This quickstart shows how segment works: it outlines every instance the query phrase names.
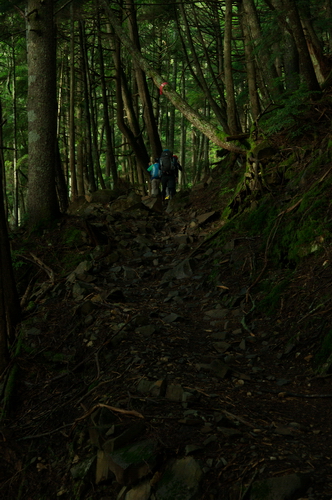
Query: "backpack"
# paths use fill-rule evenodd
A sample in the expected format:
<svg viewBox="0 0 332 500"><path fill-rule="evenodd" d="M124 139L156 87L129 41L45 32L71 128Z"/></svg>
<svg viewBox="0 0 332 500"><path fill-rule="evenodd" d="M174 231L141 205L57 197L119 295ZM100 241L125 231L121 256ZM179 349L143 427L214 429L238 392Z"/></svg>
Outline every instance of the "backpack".
<svg viewBox="0 0 332 500"><path fill-rule="evenodd" d="M159 167L161 174L170 174L174 172L175 172L176 168L173 159L173 154L171 150L165 149L161 154L159 161L160 164Z"/></svg>

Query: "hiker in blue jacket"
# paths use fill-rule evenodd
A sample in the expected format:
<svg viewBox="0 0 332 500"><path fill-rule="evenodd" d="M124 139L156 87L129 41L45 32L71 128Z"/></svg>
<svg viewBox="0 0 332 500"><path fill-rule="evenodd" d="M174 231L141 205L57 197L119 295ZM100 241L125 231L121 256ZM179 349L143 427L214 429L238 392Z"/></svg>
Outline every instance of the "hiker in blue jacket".
<svg viewBox="0 0 332 500"><path fill-rule="evenodd" d="M149 166L147 170L150 174L151 186L151 196L154 197L158 197L159 193L160 178L159 165L159 158L155 158L155 159L154 163Z"/></svg>

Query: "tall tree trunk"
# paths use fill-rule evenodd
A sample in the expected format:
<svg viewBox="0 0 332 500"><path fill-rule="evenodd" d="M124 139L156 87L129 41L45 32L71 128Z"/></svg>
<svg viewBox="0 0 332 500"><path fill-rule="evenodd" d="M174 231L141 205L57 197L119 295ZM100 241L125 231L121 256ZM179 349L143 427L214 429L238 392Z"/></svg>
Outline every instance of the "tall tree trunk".
<svg viewBox="0 0 332 500"><path fill-rule="evenodd" d="M100 164L100 158L98 144L98 128L97 124L98 116L97 106L96 83L93 79L96 73L96 69L94 65L95 58L93 53L90 52L91 64L90 63L91 69L90 71L87 58L86 64L87 70L88 68L87 75L88 91L91 125L92 150L93 162L95 169L95 174L96 178L99 182L101 189L105 189L106 187ZM95 44L92 40L92 52L94 51Z"/></svg>
<svg viewBox="0 0 332 500"><path fill-rule="evenodd" d="M13 214L12 219L15 227L19 226L19 201L18 182L17 159L17 110L16 87L16 73L15 66L16 68L15 53L14 39L12 36L12 90L13 112L13 184L14 188L13 195Z"/></svg>
<svg viewBox="0 0 332 500"><path fill-rule="evenodd" d="M283 61L285 76L285 84L287 92L291 93L298 89L299 85L299 74L300 70L299 65L299 56L294 39L293 35L287 31L285 31L283 37L283 46L284 48Z"/></svg>
<svg viewBox="0 0 332 500"><path fill-rule="evenodd" d="M157 126L153 112L153 108L146 80L146 75L137 62L134 59L134 67L136 80L139 94L143 109L143 114L151 149L152 156L155 157L159 156L162 148ZM135 4L133 0L129 0L129 28L131 40L138 51L141 51L140 45Z"/></svg>
<svg viewBox="0 0 332 500"><path fill-rule="evenodd" d="M67 185L62 164L59 146L57 141L56 145L55 158L55 178L57 194L59 202L61 213L65 213L68 207L68 198Z"/></svg>
<svg viewBox="0 0 332 500"><path fill-rule="evenodd" d="M169 124L168 129L169 133L169 137L168 141L167 146L171 151L174 151L175 145L175 134L176 122L175 117L176 115L174 106L172 106L169 113ZM175 56L174 55L174 59L172 69L172 81L175 87L176 87L177 83L177 60Z"/></svg>
<svg viewBox="0 0 332 500"><path fill-rule="evenodd" d="M139 129L134 111L132 109L132 101L129 99L127 87L123 88L125 81L125 76L122 69L121 62L120 47L120 43L117 39L115 43L114 57L116 77L116 90L117 112L117 122L121 131L127 139L135 154L139 168L146 172L149 162L149 156L144 145ZM123 96L125 97L129 114L132 119L132 125L136 133L133 133L132 128L129 128L125 122L123 114L124 104Z"/></svg>
<svg viewBox="0 0 332 500"><path fill-rule="evenodd" d="M256 77L256 71L252 46L248 29L248 22L246 18L246 15L242 2L239 2L240 22L244 38L244 48L247 78L248 89L250 105L251 112L253 121L256 121L261 111L259 97L258 97Z"/></svg>
<svg viewBox="0 0 332 500"><path fill-rule="evenodd" d="M75 24L73 10L73 4L71 4L70 9L71 18L70 23L71 27L70 36L70 67L69 100L69 154L70 176L70 194L72 200L78 196L78 192L76 172L75 149L75 46L74 42Z"/></svg>
<svg viewBox="0 0 332 500"><path fill-rule="evenodd" d="M85 150L84 146L85 142L85 126L83 105L81 102L77 104L77 121L79 134L75 133L75 135L78 139L77 144L77 157L76 170L77 186L78 196L82 196L86 193L85 186L85 176L86 172L85 163ZM81 83L77 81L76 87L80 95L80 87ZM74 142L76 143L77 138Z"/></svg>
<svg viewBox="0 0 332 500"><path fill-rule="evenodd" d="M314 69L310 56L303 30L297 7L295 0L283 0L283 5L287 12L287 14L299 55L300 74L307 85L309 91L319 92L320 88Z"/></svg>
<svg viewBox="0 0 332 500"><path fill-rule="evenodd" d="M313 63L314 68L317 79L321 85L324 81L328 74L330 69L330 65L329 58L324 54L324 50L323 45L318 37L316 32L312 24L312 16L310 10L310 5L305 4L302 2L299 6L299 11L301 22L303 27L306 40L310 56Z"/></svg>
<svg viewBox="0 0 332 500"><path fill-rule="evenodd" d="M221 25L220 14L221 8L221 4L216 2L211 2L212 16L212 24L214 31L216 39L216 55L217 73L217 77L218 81L216 85L220 98L221 106L226 109L227 105L224 98L223 64L224 63L223 50L223 42L222 35L220 27Z"/></svg>
<svg viewBox="0 0 332 500"><path fill-rule="evenodd" d="M299 56L292 31L286 18L286 13L281 0L265 0L265 2L268 6L275 14L279 25L281 36L281 42L279 45L279 50L281 47L281 54L284 71L285 88L289 94L299 88L300 78Z"/></svg>
<svg viewBox="0 0 332 500"><path fill-rule="evenodd" d="M2 132L2 126L0 126L0 375L9 361L8 346L8 340L12 341L14 338L16 326L20 320L21 313L19 300L15 283L12 265L7 226L7 220L4 205L4 188L3 184L4 172L3 147ZM1 106L0 102L0 124L3 124Z"/></svg>
<svg viewBox="0 0 332 500"><path fill-rule="evenodd" d="M191 157L192 163L192 176L191 180L194 185L198 180L198 156L197 152L198 148L198 136L197 132L193 127L192 130L192 159Z"/></svg>
<svg viewBox="0 0 332 500"><path fill-rule="evenodd" d="M332 0L325 0L325 4L326 14L327 19L331 19L332 17ZM332 51L332 28L331 23L329 23L329 27L327 28L328 36L328 52L331 53Z"/></svg>
<svg viewBox="0 0 332 500"><path fill-rule="evenodd" d="M29 225L32 227L55 218L59 213L59 209L56 195L55 180L56 125L57 121L56 92L56 52L55 33L53 19L53 0L28 0L27 33L28 63L28 100L27 104L28 114L29 149L29 174L28 209Z"/></svg>
<svg viewBox="0 0 332 500"><path fill-rule="evenodd" d="M224 46L224 61L225 83L226 90L227 112L227 116L228 128L231 135L235 135L242 131L238 128L237 116L237 112L234 91L234 86L232 64L232 8L233 0L225 0L225 23Z"/></svg>
<svg viewBox="0 0 332 500"><path fill-rule="evenodd" d="M84 97L85 125L86 123L86 143L88 178L89 190L93 193L97 189L94 170L94 165L92 147L93 149L92 138L92 130L91 117L89 103L89 88L87 79L88 77L87 54L86 45L84 23L83 21L79 21L79 28L80 40L81 54L82 72L81 74L83 83Z"/></svg>
<svg viewBox="0 0 332 500"><path fill-rule="evenodd" d="M111 172L114 186L116 186L118 179L117 168L113 145L112 134L108 109L109 104L108 100L106 82L105 77L104 62L103 49L100 36L98 33L98 50L100 66L100 79L102 96L104 125L106 142L106 177ZM99 13L97 20L98 24L98 30L100 34L100 30L101 32Z"/></svg>
<svg viewBox="0 0 332 500"><path fill-rule="evenodd" d="M180 183L182 187L185 183L186 175L186 150L187 128L187 121L183 114L181 115L180 126L180 163L182 167L182 171L179 175ZM186 93L185 80L184 76L182 76L181 81L181 94L183 99L185 100Z"/></svg>
<svg viewBox="0 0 332 500"><path fill-rule="evenodd" d="M254 0L243 0L243 8L246 14L246 18L248 23L248 28L253 44L256 49L256 58L260 60L257 66L260 70L262 74L260 85L260 90L265 100L266 105L270 99L270 95L273 98L278 98L283 90L278 82L278 74L275 65L271 61L271 56L269 47L264 42L260 24L255 5Z"/></svg>

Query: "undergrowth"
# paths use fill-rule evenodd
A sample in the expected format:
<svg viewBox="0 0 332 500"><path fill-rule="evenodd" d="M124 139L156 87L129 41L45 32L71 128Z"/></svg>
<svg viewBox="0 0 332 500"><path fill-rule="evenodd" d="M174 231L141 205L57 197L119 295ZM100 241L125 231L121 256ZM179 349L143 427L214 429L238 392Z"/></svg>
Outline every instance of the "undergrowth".
<svg viewBox="0 0 332 500"><path fill-rule="evenodd" d="M260 125L264 130L267 135L271 135L281 131L282 130L287 130L289 139L292 140L304 135L308 130L312 130L312 124L310 120L306 119L306 113L308 113L312 107L312 100L313 92L308 90L305 84L301 83L297 89L287 96L283 96L283 98L277 106L263 116L260 120Z"/></svg>
<svg viewBox="0 0 332 500"><path fill-rule="evenodd" d="M332 363L332 330L328 330L330 331L325 335L323 339L320 347L314 358L314 366L317 371L323 372L328 371L328 366L325 367L324 364Z"/></svg>

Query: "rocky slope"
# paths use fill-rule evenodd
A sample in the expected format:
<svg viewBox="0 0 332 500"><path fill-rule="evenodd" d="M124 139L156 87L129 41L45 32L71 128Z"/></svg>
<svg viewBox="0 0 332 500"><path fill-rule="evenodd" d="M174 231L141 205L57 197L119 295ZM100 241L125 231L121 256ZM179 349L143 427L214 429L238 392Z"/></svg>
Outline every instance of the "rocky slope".
<svg viewBox="0 0 332 500"><path fill-rule="evenodd" d="M328 297L321 309L314 310L309 299L317 296L321 287L328 296L330 283L328 247L323 255L303 263L290 281L286 299L281 298L278 311L273 313L257 308L263 292L257 285L265 272L277 273L280 280L285 270L267 270L266 254L261 237L231 232L222 244L218 238L222 231L220 185L216 170L214 177L191 192L179 194L165 210L153 200L143 200L132 194L109 203L86 203L34 243L33 253L27 242L19 284L21 295L26 292L26 314L13 353L12 363L2 378L3 417L0 431L0 493L2 499L190 500L276 500L297 499L326 500L331 498L332 484L330 449L332 396L329 373L318 375L312 363L329 322L328 316L316 314L329 309ZM33 276L34 287L27 287L27 276Z"/></svg>

